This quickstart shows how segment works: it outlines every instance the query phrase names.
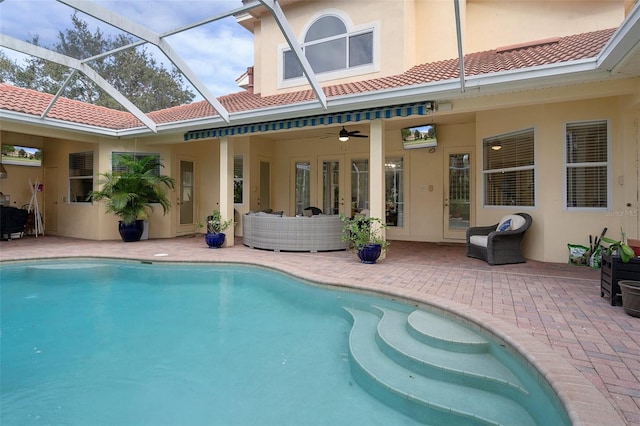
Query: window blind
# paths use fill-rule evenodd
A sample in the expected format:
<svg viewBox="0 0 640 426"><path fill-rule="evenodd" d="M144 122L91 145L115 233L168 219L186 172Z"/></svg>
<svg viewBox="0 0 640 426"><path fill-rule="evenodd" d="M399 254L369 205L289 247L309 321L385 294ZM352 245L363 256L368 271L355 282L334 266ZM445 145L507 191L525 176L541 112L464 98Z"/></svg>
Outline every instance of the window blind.
<svg viewBox="0 0 640 426"><path fill-rule="evenodd" d="M566 161L566 207L571 208L606 208L608 204L608 128L606 121L593 121L595 122L571 123L566 125L565 155Z"/></svg>
<svg viewBox="0 0 640 426"><path fill-rule="evenodd" d="M533 128L483 139L484 204L489 206L535 206L535 155L534 132Z"/></svg>

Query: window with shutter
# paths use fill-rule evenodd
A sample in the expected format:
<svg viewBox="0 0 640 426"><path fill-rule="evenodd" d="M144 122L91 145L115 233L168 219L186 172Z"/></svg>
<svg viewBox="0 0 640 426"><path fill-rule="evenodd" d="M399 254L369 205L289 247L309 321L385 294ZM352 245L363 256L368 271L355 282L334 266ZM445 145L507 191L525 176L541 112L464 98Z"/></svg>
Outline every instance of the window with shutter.
<svg viewBox="0 0 640 426"><path fill-rule="evenodd" d="M161 157L159 153L149 153L117 152L113 151L112 154L112 173L115 175L128 171L126 166L122 164L121 159L123 156L127 156L136 160L141 160L147 157L153 157L155 165L153 172L154 177L160 176L161 170Z"/></svg>
<svg viewBox="0 0 640 426"><path fill-rule="evenodd" d="M93 188L94 179L93 152L84 152L80 153L69 153L69 203L90 203L89 195Z"/></svg>
<svg viewBox="0 0 640 426"><path fill-rule="evenodd" d="M608 208L609 180L608 149L608 121L591 121L593 122L572 123L566 124L565 141L565 204L567 208L599 208L604 209Z"/></svg>
<svg viewBox="0 0 640 426"><path fill-rule="evenodd" d="M535 162L534 129L528 129L520 131L487 138L483 140L484 206L518 206L531 207L535 205Z"/></svg>

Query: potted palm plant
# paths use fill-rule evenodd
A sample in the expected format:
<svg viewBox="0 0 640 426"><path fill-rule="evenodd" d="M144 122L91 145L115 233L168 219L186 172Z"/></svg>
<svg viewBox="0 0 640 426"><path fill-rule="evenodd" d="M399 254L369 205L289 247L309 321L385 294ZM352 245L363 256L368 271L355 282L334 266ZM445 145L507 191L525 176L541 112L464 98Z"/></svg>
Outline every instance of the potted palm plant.
<svg viewBox="0 0 640 426"><path fill-rule="evenodd" d="M159 204L163 209L164 214L168 214L171 204L166 193L166 188L173 188L176 180L168 176L156 174L157 167L161 165L155 157L151 156L136 158L131 155L123 155L120 159L120 164L125 171L116 173L106 172L99 175L103 179L98 183L102 185L100 190L92 191L89 195L91 201L106 201L107 212L112 213L119 217L119 232L124 242L139 241L144 228L144 221L148 216L149 212L153 210L153 204Z"/></svg>
<svg viewBox="0 0 640 426"><path fill-rule="evenodd" d="M214 210L211 215L207 216L206 223L207 231L205 235L205 240L209 248L220 248L224 243L226 235L223 232L235 222L231 219L223 221L219 210Z"/></svg>
<svg viewBox="0 0 640 426"><path fill-rule="evenodd" d="M343 223L342 240L349 243L362 263L369 264L375 263L382 253L388 247L389 243L383 236L382 230L387 226L381 219L373 217L367 217L363 215L356 215L352 218L341 215L340 217Z"/></svg>

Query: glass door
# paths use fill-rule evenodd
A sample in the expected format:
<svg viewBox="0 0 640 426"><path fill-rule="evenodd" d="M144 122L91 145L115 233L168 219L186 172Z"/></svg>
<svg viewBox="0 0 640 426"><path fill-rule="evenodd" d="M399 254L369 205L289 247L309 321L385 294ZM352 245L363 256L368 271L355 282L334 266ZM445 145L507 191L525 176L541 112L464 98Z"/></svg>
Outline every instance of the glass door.
<svg viewBox="0 0 640 426"><path fill-rule="evenodd" d="M294 178L295 186L295 205L294 209L296 215L302 215L305 208L311 206L311 161L295 161L295 174Z"/></svg>
<svg viewBox="0 0 640 426"><path fill-rule="evenodd" d="M189 225L194 224L194 164L192 161L180 160L180 180L179 217L179 225Z"/></svg>
<svg viewBox="0 0 640 426"><path fill-rule="evenodd" d="M322 209L324 214L330 214L332 215L340 213L340 204L341 200L340 189L340 162L332 160L323 160L322 171L323 175L322 184L323 185L322 192Z"/></svg>
<svg viewBox="0 0 640 426"><path fill-rule="evenodd" d="M472 185L471 162L472 153L468 150L457 152L448 152L446 156L447 163L445 166L445 172L447 175L444 180L445 185L444 192L445 196L444 203L444 237L450 239L466 239L466 231L470 224L471 216L471 189Z"/></svg>
<svg viewBox="0 0 640 426"><path fill-rule="evenodd" d="M350 216L352 217L356 214L369 209L369 163L367 158L360 159L352 159L351 162L351 207ZM349 212L344 213L349 215Z"/></svg>

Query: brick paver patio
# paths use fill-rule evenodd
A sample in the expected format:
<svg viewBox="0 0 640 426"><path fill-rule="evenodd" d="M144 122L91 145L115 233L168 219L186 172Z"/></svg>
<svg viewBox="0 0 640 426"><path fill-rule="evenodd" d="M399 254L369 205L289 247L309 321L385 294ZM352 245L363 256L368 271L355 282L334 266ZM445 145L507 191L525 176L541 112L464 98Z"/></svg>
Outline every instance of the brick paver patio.
<svg viewBox="0 0 640 426"><path fill-rule="evenodd" d="M217 262L239 262L256 264L278 269L314 282L373 290L427 304L465 316L469 321L480 323L502 338L525 351L529 360L543 372L566 403L577 424L610 425L617 424L640 425L640 319L626 315L621 306L610 306L609 300L600 297L599 284L600 272L584 267L528 261L524 264L491 267L482 261L465 257L465 246L412 242L393 242L385 259L375 265L362 265L348 252L310 253L277 253L246 248L238 237L234 246L216 250L208 249L200 236L192 236L127 243L119 241L93 241L47 236L29 237L0 243L0 261L58 257L103 257L158 261Z"/></svg>

